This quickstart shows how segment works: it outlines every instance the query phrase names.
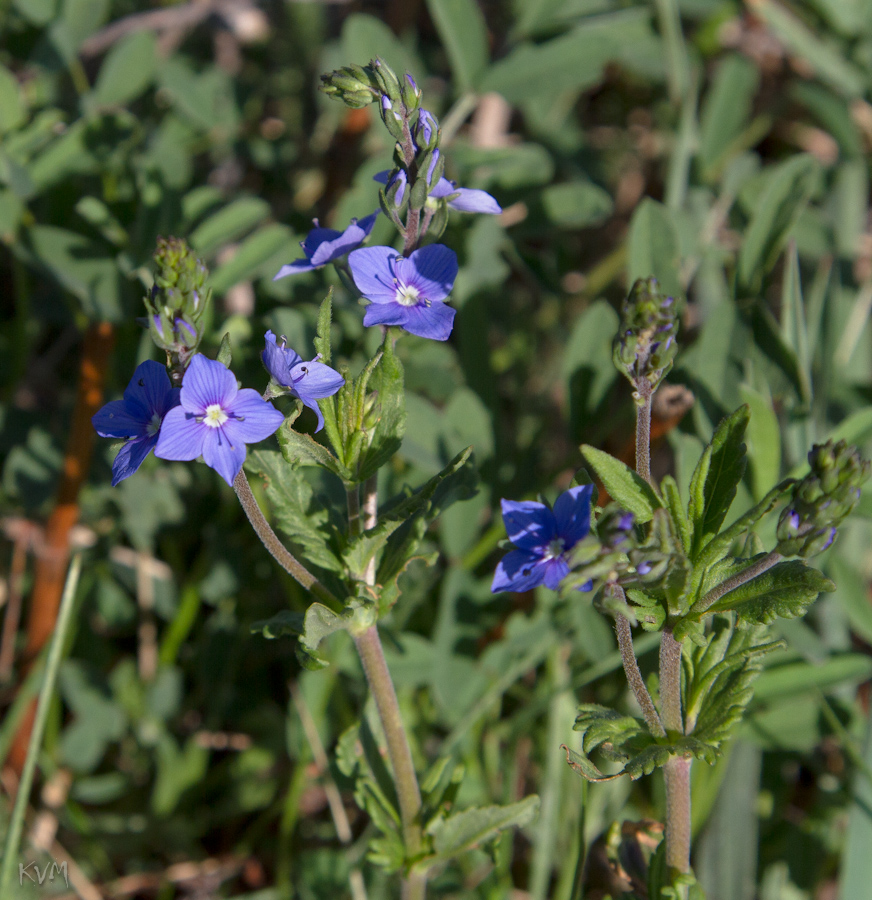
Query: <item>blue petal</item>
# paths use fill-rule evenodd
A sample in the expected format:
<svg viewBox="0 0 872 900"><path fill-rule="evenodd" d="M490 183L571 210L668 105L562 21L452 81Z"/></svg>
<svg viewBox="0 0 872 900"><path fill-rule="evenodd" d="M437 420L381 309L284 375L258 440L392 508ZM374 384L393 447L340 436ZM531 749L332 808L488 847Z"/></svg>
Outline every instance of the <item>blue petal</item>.
<svg viewBox="0 0 872 900"><path fill-rule="evenodd" d="M563 539L565 549L569 549L588 534L590 527L591 502L594 489L593 485L584 485L571 488L559 496L554 505L554 517L556 521L557 534Z"/></svg>
<svg viewBox="0 0 872 900"><path fill-rule="evenodd" d="M397 264L397 276L403 284L414 286L422 296L431 301L440 301L445 299L453 288L458 271L458 263L456 253L445 245L431 244L412 253L408 259L400 259Z"/></svg>
<svg viewBox="0 0 872 900"><path fill-rule="evenodd" d="M521 550L515 550L508 553L499 563L496 570L491 589L493 593L504 591L512 591L521 592L533 589L543 583L545 576L546 569L540 556Z"/></svg>
<svg viewBox="0 0 872 900"><path fill-rule="evenodd" d="M289 387L293 386L293 380L291 374L291 367L302 361L300 356L290 348L282 347L277 344L275 335L270 329L265 335L265 348L261 356L265 367L270 376L278 383Z"/></svg>
<svg viewBox="0 0 872 900"><path fill-rule="evenodd" d="M278 273L271 279L275 281L287 276L303 272L313 271L316 267L307 259L300 259L281 267Z"/></svg>
<svg viewBox="0 0 872 900"><path fill-rule="evenodd" d="M395 303L397 290L395 281L397 260L402 259L397 251L388 246L376 246L355 250L349 255L348 260L354 281L362 296L375 303Z"/></svg>
<svg viewBox="0 0 872 900"><path fill-rule="evenodd" d="M359 222L352 220L351 224L343 232L332 239L322 242L310 256L311 261L314 266L321 266L346 254L360 246L372 230L379 210Z"/></svg>
<svg viewBox="0 0 872 900"><path fill-rule="evenodd" d="M502 213L502 208L494 198L484 190L460 188L456 190L459 195L448 201L448 207L458 212L478 213L496 215Z"/></svg>
<svg viewBox="0 0 872 900"><path fill-rule="evenodd" d="M435 301L428 306L420 305L412 307L404 307L397 305L405 314L403 322L398 323L408 332L428 339L443 341L448 339L452 331L456 310L439 301ZM386 309L385 305L380 307L372 306L367 309Z"/></svg>
<svg viewBox="0 0 872 900"><path fill-rule="evenodd" d="M155 456L165 459L188 461L195 459L201 455L206 432L212 430L204 424L196 422L196 415L180 406L170 411L163 419L155 448Z"/></svg>
<svg viewBox="0 0 872 900"><path fill-rule="evenodd" d="M544 582L547 587L552 590L558 590L562 580L569 572L569 566L561 555L549 560L545 563Z"/></svg>
<svg viewBox="0 0 872 900"><path fill-rule="evenodd" d="M181 390L181 404L185 409L203 416L208 406L217 404L227 411L237 393L238 387L235 376L222 363L208 358L199 353L194 355L185 373Z"/></svg>
<svg viewBox="0 0 872 900"><path fill-rule="evenodd" d="M364 326L368 327L376 325L395 325L404 327L409 319L409 308L393 302L385 303L373 303L366 308L363 321Z"/></svg>
<svg viewBox="0 0 872 900"><path fill-rule="evenodd" d="M501 502L502 514L508 537L513 544L522 549L530 551L543 550L557 535L556 524L553 512L544 504L532 501L517 502L503 499Z"/></svg>
<svg viewBox="0 0 872 900"><path fill-rule="evenodd" d="M327 365L317 361L305 362L301 361L292 368L291 373L294 390L301 398L303 393L315 400L333 395L344 385L345 379L341 374Z"/></svg>
<svg viewBox="0 0 872 900"><path fill-rule="evenodd" d="M245 442L234 435L231 428L229 435L227 426L231 424L229 420L222 427L216 428L206 427L208 432L204 441L202 454L205 463L217 471L231 487L233 481L241 468L246 457L246 447Z"/></svg>
<svg viewBox="0 0 872 900"><path fill-rule="evenodd" d="M147 435L147 426L150 419L143 416L144 410L137 404L132 415L127 403L121 399L106 404L96 413L92 417L92 423L99 436L109 438L135 438Z"/></svg>
<svg viewBox="0 0 872 900"><path fill-rule="evenodd" d="M111 483L113 487L136 472L157 442L157 435L134 439L127 442L121 447L113 462L112 469L113 475Z"/></svg>
<svg viewBox="0 0 872 900"><path fill-rule="evenodd" d="M258 442L273 434L283 424L284 416L272 404L264 400L258 392L252 389L243 389L238 392L232 403L224 409L230 417L222 427L230 432L233 442L253 443Z"/></svg>

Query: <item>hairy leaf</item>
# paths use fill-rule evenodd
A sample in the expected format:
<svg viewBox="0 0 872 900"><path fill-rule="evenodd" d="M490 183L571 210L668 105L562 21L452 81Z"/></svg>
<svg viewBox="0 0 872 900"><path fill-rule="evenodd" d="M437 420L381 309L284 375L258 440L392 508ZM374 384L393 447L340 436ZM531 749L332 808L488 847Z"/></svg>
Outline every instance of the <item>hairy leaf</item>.
<svg viewBox="0 0 872 900"><path fill-rule="evenodd" d="M655 510L663 506L662 502L650 485L635 472L619 460L605 452L584 443L580 449L585 460L605 487L609 494L618 504L634 514L637 522L642 523L650 521Z"/></svg>

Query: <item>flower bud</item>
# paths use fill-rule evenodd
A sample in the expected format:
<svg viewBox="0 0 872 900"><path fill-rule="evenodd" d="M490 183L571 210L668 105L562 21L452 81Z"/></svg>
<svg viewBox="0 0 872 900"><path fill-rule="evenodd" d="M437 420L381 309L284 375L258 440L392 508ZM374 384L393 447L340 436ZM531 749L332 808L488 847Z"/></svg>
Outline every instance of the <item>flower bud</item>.
<svg viewBox="0 0 872 900"><path fill-rule="evenodd" d="M381 91L372 66L363 67L358 65L351 65L321 76L321 90L329 96L334 97L352 108L360 108L368 105L377 99Z"/></svg>
<svg viewBox="0 0 872 900"><path fill-rule="evenodd" d="M814 445L808 456L810 472L793 486L791 500L780 516L776 532L778 540L777 551L785 555L795 555L807 558L821 552L829 547L835 538L838 525L849 515L859 500L861 486L870 475L870 463L862 458L856 448L841 441L835 444L829 441L822 445Z"/></svg>
<svg viewBox="0 0 872 900"><path fill-rule="evenodd" d="M637 279L623 304L620 329L613 345L613 358L615 366L640 390L639 381L646 380L651 390L656 388L672 366L677 350L675 338L678 328L678 318L675 300L660 293L656 278Z"/></svg>

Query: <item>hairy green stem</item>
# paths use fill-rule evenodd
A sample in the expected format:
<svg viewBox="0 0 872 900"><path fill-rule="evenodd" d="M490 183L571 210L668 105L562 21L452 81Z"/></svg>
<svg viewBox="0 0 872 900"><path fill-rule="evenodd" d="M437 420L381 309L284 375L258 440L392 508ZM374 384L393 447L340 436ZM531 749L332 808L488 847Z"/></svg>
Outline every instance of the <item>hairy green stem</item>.
<svg viewBox="0 0 872 900"><path fill-rule="evenodd" d="M781 554L774 550L746 569L734 575L712 589L692 607L691 613L698 615L705 613L711 606L727 594L771 568L784 558Z"/></svg>
<svg viewBox="0 0 872 900"><path fill-rule="evenodd" d="M632 641L632 635L629 621L625 616L617 615L615 619L615 629L624 669L627 680L636 698L651 733L662 738L666 734L663 724L642 677L635 654ZM623 589L617 584L616 589L623 594Z"/></svg>
<svg viewBox="0 0 872 900"><path fill-rule="evenodd" d="M385 736L396 787L405 848L408 854L412 857L421 853L422 837L420 818L422 802L409 744L402 720L396 693L386 662L377 626L373 625L353 636L379 716ZM403 887L403 897L407 900L417 900L424 897L427 885L423 875L413 875L407 878Z"/></svg>
<svg viewBox="0 0 872 900"><path fill-rule="evenodd" d="M675 756L664 765L664 774L666 785L667 818L666 827L666 858L667 866L682 873L690 872L691 824L691 802L690 779L691 759Z"/></svg>
<svg viewBox="0 0 872 900"><path fill-rule="evenodd" d="M649 381L645 378L640 378L635 381L636 393L636 436L636 469L639 475L650 484L653 484L650 467L650 439L651 411L653 391Z"/></svg>
<svg viewBox="0 0 872 900"><path fill-rule="evenodd" d="M421 812L422 806L421 796L407 735L404 726L395 689L385 659L377 625L373 625L353 636L384 732L396 787L405 848L408 855L415 858L422 850ZM353 534L359 534L376 526L378 519L377 473L364 481L362 504L357 484L348 489L349 530ZM402 900L424 900L426 893L426 874L412 873L404 878L402 889ZM368 563L360 578L368 585L374 586L376 577L375 555Z"/></svg>
<svg viewBox="0 0 872 900"><path fill-rule="evenodd" d="M681 694L681 643L675 640L672 630L666 627L661 634L660 655L660 703L663 723L667 731L683 733L683 724Z"/></svg>
<svg viewBox="0 0 872 900"><path fill-rule="evenodd" d="M241 468L234 481L233 486L248 519L257 535L273 558L303 587L320 599L336 608L341 608L342 604L331 592L290 553L272 529L259 506L244 472Z"/></svg>

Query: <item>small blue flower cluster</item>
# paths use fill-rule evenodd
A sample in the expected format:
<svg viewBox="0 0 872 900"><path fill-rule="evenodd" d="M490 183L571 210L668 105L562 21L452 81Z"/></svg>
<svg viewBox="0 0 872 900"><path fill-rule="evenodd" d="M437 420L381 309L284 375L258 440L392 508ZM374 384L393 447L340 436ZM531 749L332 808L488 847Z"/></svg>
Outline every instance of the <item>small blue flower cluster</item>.
<svg viewBox="0 0 872 900"><path fill-rule="evenodd" d="M362 297L369 301L363 325L394 325L421 337L442 341L447 340L451 332L456 311L444 303L453 288L458 269L457 255L443 244L431 244L413 251L406 258L391 247L381 246L359 249L373 229L379 210L359 221L355 220L342 232L316 226L301 244L305 257L282 267L273 280L318 268L347 256L352 278ZM491 195L482 190L459 188L445 177L439 177L428 193L425 205L430 218L441 203L456 211L497 215L503 210ZM431 160L426 179L428 185L434 179L440 152L438 148L438 123L430 112L423 108L418 110L413 134L415 149L420 152L429 150ZM374 176L376 181L386 186L385 194L394 208L399 209L406 198L408 175L402 167L393 172L385 171ZM382 100L383 112L394 110L386 95Z"/></svg>

